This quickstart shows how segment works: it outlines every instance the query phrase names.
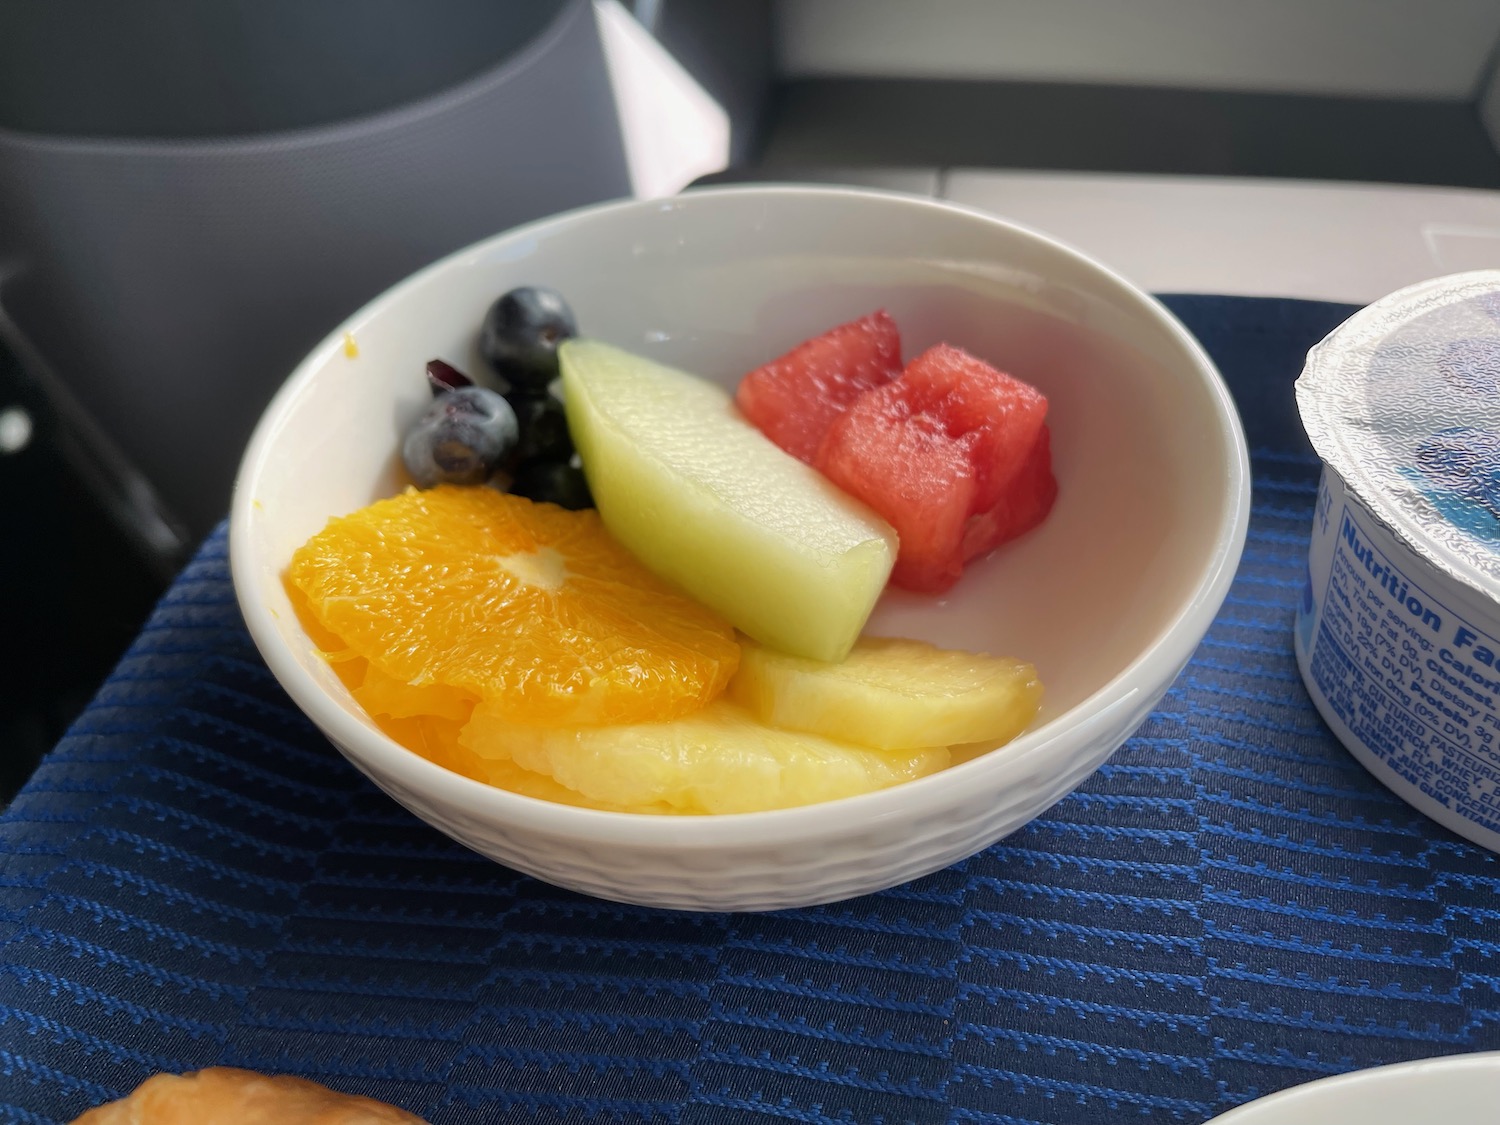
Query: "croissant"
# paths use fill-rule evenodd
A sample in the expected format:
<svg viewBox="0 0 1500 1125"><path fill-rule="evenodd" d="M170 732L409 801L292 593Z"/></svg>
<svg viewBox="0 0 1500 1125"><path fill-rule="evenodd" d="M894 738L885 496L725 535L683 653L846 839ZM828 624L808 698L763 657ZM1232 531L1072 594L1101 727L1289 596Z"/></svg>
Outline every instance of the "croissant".
<svg viewBox="0 0 1500 1125"><path fill-rule="evenodd" d="M317 1083L292 1076L268 1076L236 1068L212 1067L182 1075L159 1074L143 1082L128 1097L91 1109L75 1120L72 1125L426 1125L421 1119L385 1103L364 1097L339 1093Z"/></svg>

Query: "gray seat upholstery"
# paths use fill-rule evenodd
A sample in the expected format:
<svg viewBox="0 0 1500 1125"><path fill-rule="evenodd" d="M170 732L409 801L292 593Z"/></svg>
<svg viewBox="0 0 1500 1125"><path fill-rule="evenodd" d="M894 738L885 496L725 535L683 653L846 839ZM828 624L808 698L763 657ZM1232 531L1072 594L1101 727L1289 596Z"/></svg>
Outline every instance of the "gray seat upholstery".
<svg viewBox="0 0 1500 1125"><path fill-rule="evenodd" d="M230 137L203 136L202 114L183 113L173 136L99 136L82 129L0 129L0 324L25 354L39 357L196 534L204 533L223 514L239 453L263 405L303 353L345 315L404 275L446 252L533 217L629 193L631 181L590 2L526 2L552 11L528 41L490 44L496 63L436 92L345 119Z"/></svg>

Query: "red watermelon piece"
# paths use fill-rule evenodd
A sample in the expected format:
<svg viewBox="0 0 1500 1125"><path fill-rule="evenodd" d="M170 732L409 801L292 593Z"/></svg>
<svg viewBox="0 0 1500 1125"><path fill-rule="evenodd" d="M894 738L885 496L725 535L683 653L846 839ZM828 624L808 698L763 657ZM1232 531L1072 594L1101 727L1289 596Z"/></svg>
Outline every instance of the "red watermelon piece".
<svg viewBox="0 0 1500 1125"><path fill-rule="evenodd" d="M883 309L805 341L786 354L743 377L735 399L742 413L781 449L810 464L830 424L866 391L894 380L902 374L899 330L891 317Z"/></svg>
<svg viewBox="0 0 1500 1125"><path fill-rule="evenodd" d="M895 527L901 543L891 582L913 591L940 592L950 588L961 575L965 561L1036 524L1050 509L1056 488L1050 465L1050 436L1044 437L1047 400L1038 390L955 347L940 344L914 359L900 379L868 391L831 424L813 463L836 485L870 505Z"/></svg>
<svg viewBox="0 0 1500 1125"><path fill-rule="evenodd" d="M970 518L965 529L962 551L965 561L979 557L1040 525L1050 512L1059 490L1052 469L1049 427L1044 424L1036 441L1017 475L1005 489L995 507Z"/></svg>

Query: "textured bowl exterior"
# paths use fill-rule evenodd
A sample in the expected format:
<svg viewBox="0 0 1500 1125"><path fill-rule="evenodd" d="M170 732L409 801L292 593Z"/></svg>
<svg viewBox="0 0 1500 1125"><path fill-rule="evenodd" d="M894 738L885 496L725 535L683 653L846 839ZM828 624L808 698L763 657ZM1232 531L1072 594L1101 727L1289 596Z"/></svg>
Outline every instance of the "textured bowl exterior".
<svg viewBox="0 0 1500 1125"><path fill-rule="evenodd" d="M240 471L231 520L231 562L239 603L262 656L292 699L356 767L405 808L479 854L559 886L601 898L672 909L753 911L827 903L895 886L966 858L1021 827L1071 792L1140 726L1185 666L1223 602L1243 548L1249 512L1248 457L1234 408L1209 359L1164 308L1098 264L1034 232L933 201L844 189L778 187L694 192L669 203L627 203L587 209L507 233L428 268L351 317L299 366L262 418ZM434 334L459 342L500 283L589 284L596 244L627 277L642 261L639 291L586 293L586 317L614 340L653 324L720 318L719 333L649 332L637 347L688 348L746 371L744 337L767 333L795 340L806 325L747 323L745 293L760 294L762 314L811 323L875 301L905 302L910 324L929 316L932 336L956 330L942 316L964 301L975 332L1012 317L1043 378L1053 357L1072 355L1070 335L1103 326L1142 362L1115 372L1158 412L1126 420L1136 444L1098 452L1122 424L1095 365L1113 354L1076 352L1077 381L1053 399L1075 430L1061 447L1079 469L1093 455L1095 495L1065 494L1050 523L973 585L975 600L945 608L935 641L964 647L964 628L1018 628L1024 645L1051 645L1050 711L1012 744L912 783L824 805L721 817L630 816L534 801L451 773L391 742L363 715L296 625L279 578L293 547L327 520L398 486L390 455L401 418L419 408L426 391L414 379L408 402L380 400L409 393L389 368L418 371L427 354L464 355L431 343ZM1158 528L1131 507L1150 486L1157 447L1173 449L1182 506ZM1108 555L1132 534L1140 567L1127 578L1081 565L1054 580L1060 551ZM1015 596L1016 582L1054 585L1040 617ZM906 604L881 627L921 629L934 611ZM344 361L345 333L358 334L364 367ZM774 299L800 283L814 310ZM767 240L793 247L771 263L756 257ZM859 261L881 239L890 257ZM1161 432L1137 433L1145 417L1158 417ZM922 259L908 270L902 255L908 243Z"/></svg>
<svg viewBox="0 0 1500 1125"><path fill-rule="evenodd" d="M772 839L761 842L708 845L622 848L619 844L582 841L573 836L520 828L470 813L395 774L372 768L365 755L328 735L336 747L399 804L476 853L550 883L599 898L666 909L717 911L765 911L835 902L895 886L942 869L980 851L1018 829L1066 796L1094 771L1145 721L1177 675L1174 671L1152 693L1145 693L1067 746L1003 777L995 786L968 790L950 802L867 823L857 819L832 818L813 844Z"/></svg>

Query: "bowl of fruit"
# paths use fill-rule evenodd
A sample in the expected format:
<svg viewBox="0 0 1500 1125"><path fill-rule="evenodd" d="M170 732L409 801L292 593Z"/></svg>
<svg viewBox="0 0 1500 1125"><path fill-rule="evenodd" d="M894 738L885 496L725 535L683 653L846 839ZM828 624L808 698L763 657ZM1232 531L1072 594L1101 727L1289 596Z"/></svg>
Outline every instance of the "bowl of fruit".
<svg viewBox="0 0 1500 1125"><path fill-rule="evenodd" d="M237 479L230 526L232 577L251 636L289 696L356 767L410 811L476 852L555 884L607 899L681 909L764 910L833 901L901 884L978 852L1064 798L1138 727L1188 661L1224 599L1244 545L1250 497L1245 442L1232 402L1207 356L1165 308L1099 264L1037 233L939 201L849 189L782 186L697 190L670 200L607 204L549 218L464 249L393 287L332 332L292 374L259 421Z"/></svg>

